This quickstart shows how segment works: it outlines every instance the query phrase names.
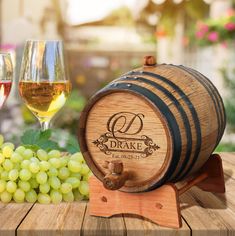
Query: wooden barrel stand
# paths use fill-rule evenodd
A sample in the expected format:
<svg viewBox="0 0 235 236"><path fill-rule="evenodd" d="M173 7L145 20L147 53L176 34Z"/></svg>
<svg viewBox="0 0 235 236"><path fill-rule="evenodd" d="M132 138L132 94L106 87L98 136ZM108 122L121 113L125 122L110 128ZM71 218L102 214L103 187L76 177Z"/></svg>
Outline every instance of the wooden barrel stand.
<svg viewBox="0 0 235 236"><path fill-rule="evenodd" d="M151 56L146 56L142 67L130 71L110 83L98 92L91 98L81 114L78 134L81 151L87 164L96 177L90 179L90 215L109 217L116 214L130 213L140 215L164 226L179 228L181 224L179 196L195 185L206 191L223 193L225 191L221 159L219 155L211 155L222 138L226 124L225 110L221 96L210 80L200 73L190 68L168 64L157 64L155 58ZM182 185L180 181L185 181Z"/></svg>
<svg viewBox="0 0 235 236"><path fill-rule="evenodd" d="M225 193L225 188L224 177L221 157L217 154L213 154L199 171L194 176L187 179L185 184L184 184L178 189L174 183L168 183L150 192L136 193L129 193L125 192L108 190L103 185L96 177L91 177L89 182L90 184L90 194L89 211L90 215L97 216L108 217L119 214L133 214L142 216L162 226L177 228L182 227L180 208L179 196L195 185L205 191L220 193Z"/></svg>

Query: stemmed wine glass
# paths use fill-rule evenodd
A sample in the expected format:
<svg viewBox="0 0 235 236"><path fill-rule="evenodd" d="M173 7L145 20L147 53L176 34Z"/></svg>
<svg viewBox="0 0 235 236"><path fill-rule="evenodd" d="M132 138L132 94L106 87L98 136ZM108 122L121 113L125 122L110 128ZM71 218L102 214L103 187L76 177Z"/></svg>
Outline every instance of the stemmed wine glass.
<svg viewBox="0 0 235 236"><path fill-rule="evenodd" d="M52 118L64 105L71 89L71 84L66 74L64 60L63 43L59 40L50 41L44 40L28 40L25 45L21 67L19 87L19 91L22 98L31 112L37 117L41 125L42 132L43 131L49 128L49 124Z"/></svg>
<svg viewBox="0 0 235 236"><path fill-rule="evenodd" d="M8 53L0 53L0 109L1 109L9 94L11 89L13 76L13 68L10 54Z"/></svg>

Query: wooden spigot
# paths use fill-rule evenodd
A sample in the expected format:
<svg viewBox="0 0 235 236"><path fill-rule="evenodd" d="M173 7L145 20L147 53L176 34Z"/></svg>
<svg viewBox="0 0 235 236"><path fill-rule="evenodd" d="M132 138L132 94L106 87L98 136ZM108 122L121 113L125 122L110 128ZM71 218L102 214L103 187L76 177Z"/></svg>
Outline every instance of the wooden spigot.
<svg viewBox="0 0 235 236"><path fill-rule="evenodd" d="M130 173L127 171L123 171L124 167L122 162L118 160L113 160L115 161L109 161L111 162L105 161L103 167L108 169L109 173L107 174L106 175L103 180L103 184L105 188L111 190L115 190L119 189L124 186L125 182L130 178Z"/></svg>
<svg viewBox="0 0 235 236"><path fill-rule="evenodd" d="M144 66L155 66L156 64L156 58L153 56L145 56L144 59Z"/></svg>

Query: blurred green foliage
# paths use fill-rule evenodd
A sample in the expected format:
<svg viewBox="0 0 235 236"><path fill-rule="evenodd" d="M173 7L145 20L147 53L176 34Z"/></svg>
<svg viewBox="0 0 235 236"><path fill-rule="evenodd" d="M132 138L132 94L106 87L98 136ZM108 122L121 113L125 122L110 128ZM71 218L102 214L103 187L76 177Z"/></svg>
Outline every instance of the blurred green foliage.
<svg viewBox="0 0 235 236"><path fill-rule="evenodd" d="M228 132L232 133L235 132L235 68L231 69L230 69L226 66L224 66L224 67L220 69L221 75L222 73L224 85L226 86L228 93L224 101L226 113L227 127ZM229 142L225 142L219 144L215 151L220 152L226 151L229 152L234 152L235 150L235 143Z"/></svg>
<svg viewBox="0 0 235 236"><path fill-rule="evenodd" d="M81 94L77 89L73 89L71 93L67 100L66 104L65 105L66 108L74 110L78 112L81 112L85 105L86 101L85 97L81 95Z"/></svg>
<svg viewBox="0 0 235 236"><path fill-rule="evenodd" d="M124 7L121 7L112 11L111 14L106 17L101 23L101 24L104 23L107 25L112 25L127 26L133 26L135 24L134 21L131 10L127 7L123 6Z"/></svg>
<svg viewBox="0 0 235 236"><path fill-rule="evenodd" d="M225 106L227 119L227 123L228 131L233 132L235 132L235 68L234 68L230 70L226 68L228 67L224 67L219 71L221 71L224 81L224 83L228 91L228 94L225 100Z"/></svg>
<svg viewBox="0 0 235 236"><path fill-rule="evenodd" d="M23 133L19 140L13 143L16 143L22 145L35 151L39 149L43 149L47 151L49 151L53 149L57 149L61 151L72 153L74 153L80 151L80 150L77 138L73 135L71 135L68 131L60 129L49 129L45 131L40 131L40 129L36 128L26 128Z"/></svg>
<svg viewBox="0 0 235 236"><path fill-rule="evenodd" d="M230 142L226 142L228 143L220 143L217 147L215 151L218 152L226 152L224 151L229 152L235 152L235 144Z"/></svg>
<svg viewBox="0 0 235 236"><path fill-rule="evenodd" d="M141 12L137 23L145 25L148 25L148 17L154 14L157 14L159 19L158 18L157 28L159 29L169 36L173 36L175 32L175 28L174 26L179 19L185 24L185 28L191 28L192 24L195 24L195 20L204 19L208 16L209 8L209 4L205 3L205 1L201 0L190 0L192 1L184 0L180 3L176 3L171 0L166 0L161 4L157 4L150 0L146 7Z"/></svg>

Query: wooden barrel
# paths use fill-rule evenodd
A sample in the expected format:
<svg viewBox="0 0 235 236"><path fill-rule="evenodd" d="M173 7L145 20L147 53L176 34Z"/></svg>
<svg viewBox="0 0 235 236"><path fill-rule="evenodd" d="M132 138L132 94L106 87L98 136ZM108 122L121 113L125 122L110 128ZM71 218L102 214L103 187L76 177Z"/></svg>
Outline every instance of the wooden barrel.
<svg viewBox="0 0 235 236"><path fill-rule="evenodd" d="M144 66L129 72L112 82L94 95L90 100L82 113L80 120L79 135L80 147L86 161L94 174L102 181L110 174L117 178L124 169L125 174L125 180L115 188L110 187L110 189L116 189L120 187L120 191L133 192L149 191L169 182L177 182L198 171L207 160L221 139L226 125L226 120L223 102L217 90L210 80L200 73L190 68L168 64L155 64L154 57L146 57ZM121 165L112 167L115 162ZM121 171L116 171L120 167Z"/></svg>

